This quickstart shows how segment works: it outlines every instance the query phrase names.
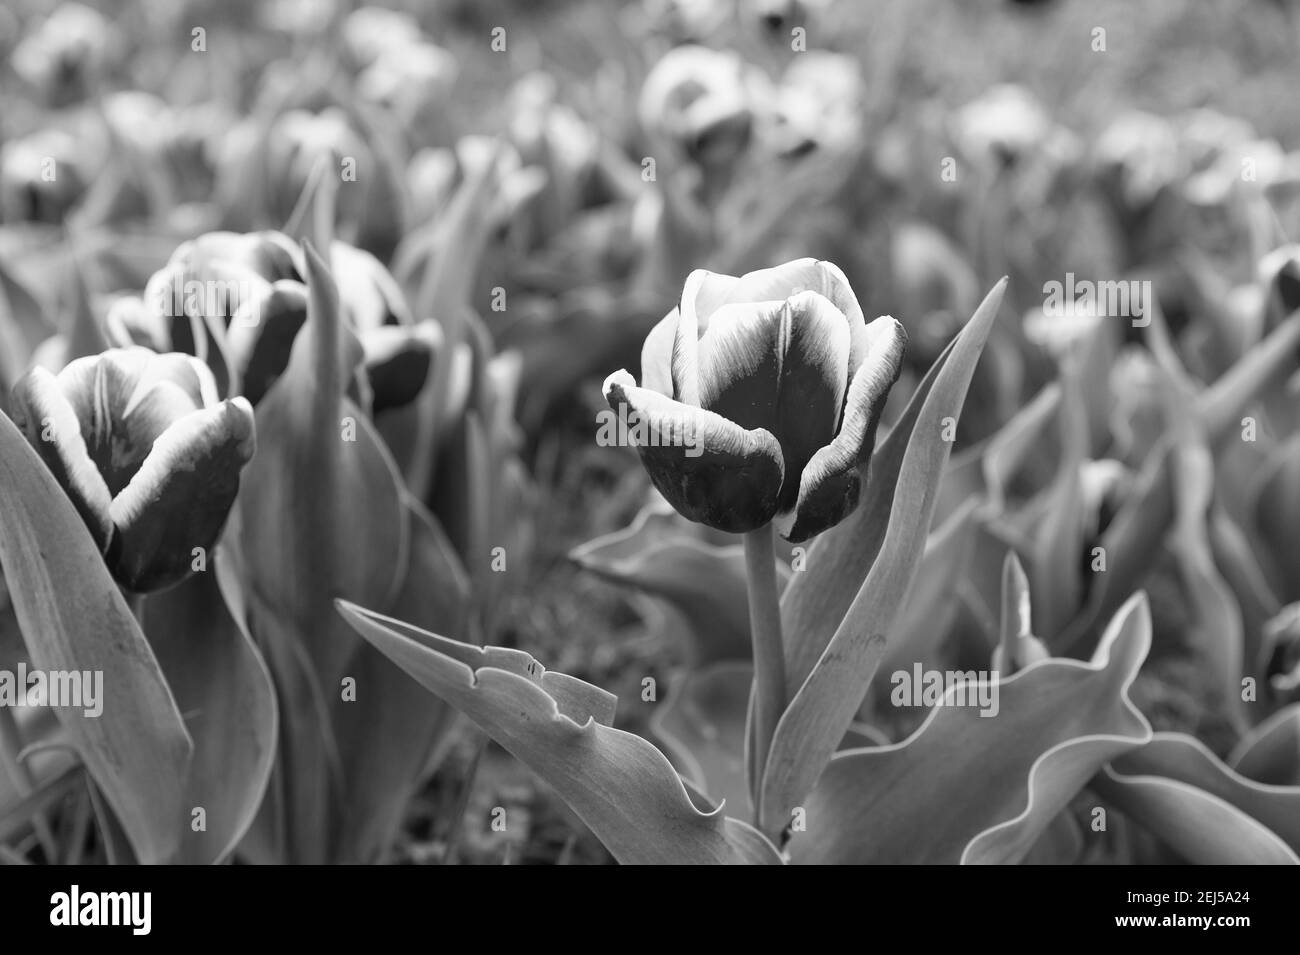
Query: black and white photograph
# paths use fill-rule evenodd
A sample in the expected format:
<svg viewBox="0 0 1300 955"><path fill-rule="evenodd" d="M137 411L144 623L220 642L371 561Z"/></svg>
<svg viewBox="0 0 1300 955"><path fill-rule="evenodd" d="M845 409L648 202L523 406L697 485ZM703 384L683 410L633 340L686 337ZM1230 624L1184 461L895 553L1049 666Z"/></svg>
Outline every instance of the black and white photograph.
<svg viewBox="0 0 1300 955"><path fill-rule="evenodd" d="M187 883L131 866L238 867L223 884L264 884L250 866L381 866L418 888L423 866L771 865L945 867L944 885L1012 918L1015 894L956 866L1059 866L1108 874L1069 904L1108 933L1163 926L1221 934L1251 927L1256 868L1300 863L1300 3L1261 0L5 0L0 9L0 863L13 883L44 886L20 922L141 937L170 905L128 887ZM1251 867L1183 876L1187 866Z"/></svg>

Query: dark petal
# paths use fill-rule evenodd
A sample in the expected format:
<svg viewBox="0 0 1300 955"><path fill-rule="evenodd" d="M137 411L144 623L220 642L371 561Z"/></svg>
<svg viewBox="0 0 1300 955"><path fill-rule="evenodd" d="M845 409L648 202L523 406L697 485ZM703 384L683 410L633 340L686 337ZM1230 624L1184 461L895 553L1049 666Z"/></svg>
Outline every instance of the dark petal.
<svg viewBox="0 0 1300 955"><path fill-rule="evenodd" d="M226 339L228 353L240 381L239 391L256 407L274 382L287 367L293 344L307 317L307 289L295 281L281 281L274 284L265 298L247 303L236 314L227 330Z"/></svg>
<svg viewBox="0 0 1300 955"><path fill-rule="evenodd" d="M715 311L699 343L700 405L747 429L765 428L775 435L781 447L786 479L778 509L788 511L796 502L801 471L817 450L832 440L838 425L848 377L850 336L845 316L825 298L813 292L803 292L786 301L727 305Z"/></svg>
<svg viewBox="0 0 1300 955"><path fill-rule="evenodd" d="M605 381L604 392L612 410L626 416L633 443L639 435L645 439L635 446L655 486L678 512L689 519L730 533L743 533L767 525L775 514L784 471L779 447L774 437L764 429L747 430L711 412L680 403L653 391L636 387L630 375L619 371Z"/></svg>
<svg viewBox="0 0 1300 955"><path fill-rule="evenodd" d="M15 385L13 393L15 422L72 501L101 551L107 547L111 536L112 524L109 512L111 495L97 468L87 452L76 413L64 394L56 378L46 369L37 367Z"/></svg>
<svg viewBox="0 0 1300 955"><path fill-rule="evenodd" d="M126 489L112 501L110 511L116 532L107 559L117 581L130 590L143 593L171 586L190 574L197 547L209 558L238 492L241 469L252 458L255 448L253 411L245 399L236 397L211 408L196 411L172 425L156 442L152 451Z"/></svg>
<svg viewBox="0 0 1300 955"><path fill-rule="evenodd" d="M644 341L641 356L641 372L642 386L670 397L676 397L673 390L672 363L675 336L680 315L679 310L675 309L655 325Z"/></svg>
<svg viewBox="0 0 1300 955"><path fill-rule="evenodd" d="M782 490L780 510L787 511L796 504L802 472L815 453L833 439L839 424L849 372L850 333L845 317L829 300L814 292L803 292L786 302L781 314L781 365L774 433L780 443L788 479Z"/></svg>
<svg viewBox="0 0 1300 955"><path fill-rule="evenodd" d="M710 318L708 328L699 339L697 347L698 375L698 405L735 423L745 430L762 428L776 432L778 392L782 365L782 326L786 305L782 300L757 304L729 304L718 309Z"/></svg>
<svg viewBox="0 0 1300 955"><path fill-rule="evenodd" d="M816 453L803 470L791 530L784 536L797 544L833 526L850 513L858 501L860 476L865 470L874 448L876 430L890 389L901 371L906 335L901 325L890 316L875 319L867 328L867 353L861 366L854 372L850 381L842 425L834 440Z"/></svg>
<svg viewBox="0 0 1300 955"><path fill-rule="evenodd" d="M427 381L433 362L437 337L429 325L414 326L383 326L372 329L361 336L366 370L372 390L372 415L376 415L387 409L406 406L419 395Z"/></svg>

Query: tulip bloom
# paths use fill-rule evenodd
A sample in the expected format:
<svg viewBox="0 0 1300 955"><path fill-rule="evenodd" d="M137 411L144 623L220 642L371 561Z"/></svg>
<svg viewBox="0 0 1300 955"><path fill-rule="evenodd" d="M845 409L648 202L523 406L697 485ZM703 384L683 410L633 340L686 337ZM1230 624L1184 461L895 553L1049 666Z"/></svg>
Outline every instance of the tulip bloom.
<svg viewBox="0 0 1300 955"><path fill-rule="evenodd" d="M255 445L253 412L245 398L218 401L215 382L206 365L192 357L175 353L160 355L134 346L72 361L57 376L35 367L14 389L16 422L75 505L104 556L115 579L128 590L142 594L172 586L191 574L196 548L204 555L215 545L238 491L241 469L253 456Z"/></svg>
<svg viewBox="0 0 1300 955"><path fill-rule="evenodd" d="M628 408L645 422L658 439L637 448L657 490L686 518L732 533L749 533L778 518L791 523L786 538L798 543L837 524L857 506L863 471L872 452L877 425L888 393L899 374L907 337L901 325L890 316L867 323L843 272L830 263L804 259L737 278L698 270L687 279L680 305L647 336L642 355L643 382L640 388L625 370L609 376L603 389L616 412Z"/></svg>

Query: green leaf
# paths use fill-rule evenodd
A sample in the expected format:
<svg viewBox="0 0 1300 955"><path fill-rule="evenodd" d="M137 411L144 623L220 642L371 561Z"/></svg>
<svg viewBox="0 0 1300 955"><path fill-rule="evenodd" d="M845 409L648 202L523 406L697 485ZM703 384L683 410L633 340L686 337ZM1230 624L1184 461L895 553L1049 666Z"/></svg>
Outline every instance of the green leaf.
<svg viewBox="0 0 1300 955"><path fill-rule="evenodd" d="M431 695L370 644L362 641L344 672L356 681L356 699L345 703L337 698L332 707L344 787L333 858L340 863L374 862L391 843L402 822L404 812L421 781L437 741L453 724L451 707ZM447 538L432 516L408 495L406 500L411 538L411 561L392 612L421 626L468 635L471 592L466 572Z"/></svg>
<svg viewBox="0 0 1300 955"><path fill-rule="evenodd" d="M913 577L887 645L880 674L916 661L932 662L957 619L959 604L958 590L953 583L964 579L975 541L977 500L969 500L941 526L929 535L922 558Z"/></svg>
<svg viewBox="0 0 1300 955"><path fill-rule="evenodd" d="M998 712L983 718L978 707L958 705L961 686L953 687L911 738L894 745L837 753L805 804L807 831L794 833L787 850L795 863L1007 863L1021 860L1059 813L1106 761L1151 739L1151 729L1126 694L1150 646L1150 619L1144 596L1132 599L1111 624L1092 661L1045 659L996 684Z"/></svg>
<svg viewBox="0 0 1300 955"><path fill-rule="evenodd" d="M780 863L780 856L769 842L753 828L714 809L698 809L667 757L644 738L610 727L616 702L610 694L565 674L548 671L524 652L494 647L480 648L459 643L339 600L339 612L365 638L427 688L464 712L496 741L550 784L622 864Z"/></svg>
<svg viewBox="0 0 1300 955"><path fill-rule="evenodd" d="M1237 744L1227 762L1237 773L1261 783L1294 787L1300 786L1300 703L1294 703L1283 708L1258 725Z"/></svg>
<svg viewBox="0 0 1300 955"><path fill-rule="evenodd" d="M357 638L338 618L331 601L339 596L387 609L403 581L409 553L409 533L400 480L391 458L367 417L342 393L350 373L360 361L360 344L341 326L334 283L314 250L305 249L310 292L307 322L295 341L288 366L255 410L260 449L245 471L235 519L226 540L236 542L238 571L246 591L249 628L267 656L280 697L283 763L275 784L283 789L285 822L290 825L288 849L298 861L325 861L330 798L341 786L327 700L338 698L343 670L357 647Z"/></svg>
<svg viewBox="0 0 1300 955"><path fill-rule="evenodd" d="M684 532L681 518L661 501L647 505L627 528L594 539L570 552L569 558L585 569L611 582L633 587L667 602L680 616L684 632L690 636L693 663L698 666L725 659L746 661L751 653L744 556L742 546L717 547Z"/></svg>
<svg viewBox="0 0 1300 955"><path fill-rule="evenodd" d="M1130 818L1160 838L1193 864L1216 865L1267 864L1300 864L1294 848L1300 844L1300 787L1270 787L1248 780L1221 763L1200 742L1183 734L1157 734L1146 746L1118 760L1093 780L1092 789Z"/></svg>
<svg viewBox="0 0 1300 955"><path fill-rule="evenodd" d="M733 813L748 812L749 792L744 759L746 722L754 669L748 661L721 661L688 674L679 686L674 686L666 703L655 711L651 726L685 776L714 802Z"/></svg>
<svg viewBox="0 0 1300 955"><path fill-rule="evenodd" d="M951 443L943 439L946 418L957 419L975 366L1001 304L1006 285L1005 278L994 287L961 332L928 373L901 418L872 459L865 500L849 518L815 541L807 557L808 572L795 575L783 599L782 612L787 648L787 680L792 701L780 721L766 762L759 803L760 829L778 833L789 823L791 810L809 792L845 732L882 657L884 645L922 554Z"/></svg>
<svg viewBox="0 0 1300 955"><path fill-rule="evenodd" d="M1035 528L1033 554L1028 570L1032 591L1039 598L1034 601L1036 632L1049 641L1069 622L1080 606L1083 588L1079 563L1085 549L1085 510L1082 498L1081 472L1090 445L1084 383L1077 378L1078 369L1067 369L1063 374L1059 421L1062 451L1054 484L1047 493L1045 513Z"/></svg>
<svg viewBox="0 0 1300 955"><path fill-rule="evenodd" d="M278 730L278 712L270 675L241 620L233 616L218 586L214 571L198 572L178 586L146 598L142 623L176 699L195 748L189 767L184 803L186 815L176 861L183 864L208 864L226 860L250 826L263 797L272 768ZM205 829L195 832L188 818L195 808L204 809Z"/></svg>
<svg viewBox="0 0 1300 955"><path fill-rule="evenodd" d="M193 746L158 663L76 510L10 419L0 414L0 564L33 667L45 671L87 671L102 673L103 711L97 718L85 717L82 708L57 707L56 712L69 737L129 837L138 860L147 864L167 861L177 848L183 811L183 786Z"/></svg>

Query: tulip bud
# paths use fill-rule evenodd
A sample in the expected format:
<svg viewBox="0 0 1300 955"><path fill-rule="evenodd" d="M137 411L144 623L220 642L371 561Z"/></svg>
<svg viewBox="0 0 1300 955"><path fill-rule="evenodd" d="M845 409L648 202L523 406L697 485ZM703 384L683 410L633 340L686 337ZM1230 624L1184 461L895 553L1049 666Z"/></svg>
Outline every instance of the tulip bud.
<svg viewBox="0 0 1300 955"><path fill-rule="evenodd" d="M88 526L115 579L127 590L144 593L168 588L189 576L196 547L207 553L216 543L238 491L241 470L255 451L253 412L244 398L218 401L215 381L206 366L190 356L173 353L159 355L135 346L72 361L57 376L37 367L15 386L15 421L57 479Z"/></svg>
<svg viewBox="0 0 1300 955"><path fill-rule="evenodd" d="M788 540L798 543L838 523L856 507L883 405L900 371L907 336L896 320L886 316L867 324L844 274L833 264L804 259L737 278L698 270L688 278L680 305L652 330L643 347L641 387L623 370L606 379L604 393L614 411L636 415L629 433L657 489L686 518L732 533L749 532L780 516Z"/></svg>

